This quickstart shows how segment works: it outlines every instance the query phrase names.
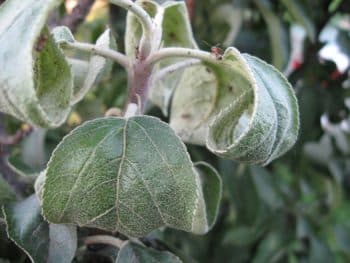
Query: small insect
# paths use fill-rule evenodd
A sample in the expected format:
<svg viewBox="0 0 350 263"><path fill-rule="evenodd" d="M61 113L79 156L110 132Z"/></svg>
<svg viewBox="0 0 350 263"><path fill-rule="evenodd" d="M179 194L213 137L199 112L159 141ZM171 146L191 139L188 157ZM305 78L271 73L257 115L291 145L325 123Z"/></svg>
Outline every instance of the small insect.
<svg viewBox="0 0 350 263"><path fill-rule="evenodd" d="M221 60L222 59L223 51L220 47L216 46L212 46L214 47L211 47L211 53L219 60Z"/></svg>
<svg viewBox="0 0 350 263"><path fill-rule="evenodd" d="M39 37L35 46L35 50L39 52L40 52L44 49L46 42L47 44L48 38L48 37L44 35L40 35L40 37Z"/></svg>

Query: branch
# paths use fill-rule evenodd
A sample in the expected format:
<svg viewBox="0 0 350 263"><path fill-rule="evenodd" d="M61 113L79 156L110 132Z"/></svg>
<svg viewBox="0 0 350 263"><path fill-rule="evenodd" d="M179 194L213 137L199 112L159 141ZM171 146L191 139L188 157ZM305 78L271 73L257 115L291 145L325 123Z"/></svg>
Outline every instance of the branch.
<svg viewBox="0 0 350 263"><path fill-rule="evenodd" d="M75 32L80 23L82 23L89 12L91 8L95 1L96 0L80 0L76 6L73 9L71 13L66 15L62 20L61 24L67 26L73 32Z"/></svg>

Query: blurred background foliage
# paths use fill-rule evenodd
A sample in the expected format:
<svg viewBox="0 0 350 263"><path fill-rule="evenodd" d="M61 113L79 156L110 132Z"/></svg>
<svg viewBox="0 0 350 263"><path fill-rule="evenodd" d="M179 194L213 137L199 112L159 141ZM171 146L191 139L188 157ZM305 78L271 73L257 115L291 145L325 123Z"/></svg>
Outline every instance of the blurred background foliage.
<svg viewBox="0 0 350 263"><path fill-rule="evenodd" d="M224 192L219 216L215 226L206 236L198 236L170 229L159 229L141 240L153 248L170 250L186 262L320 262L350 262L350 71L350 2L346 0L279 0L193 0L188 2L194 34L200 47L209 51L213 45L223 49L233 45L241 51L260 57L273 64L287 76L293 85L299 100L301 123L301 129L297 145L287 154L267 167L251 166L217 158L201 147L187 145L193 161L203 160L213 164L219 171L224 181ZM35 129L20 142L10 146L0 146L0 204L28 195L33 191L31 184L37 173L44 168L51 152L67 132L87 120L103 116L107 109L114 107L122 108L126 95L126 77L124 71L114 64L113 71L74 108L65 125L58 129L48 130ZM108 1L96 1L85 21L77 28L76 39L93 43L108 25L112 28L120 51L124 49L123 38L125 27L125 12L114 6L109 6ZM76 262L114 262L116 251L104 246L81 247L77 253ZM4 224L0 224L0 262L28 262L25 256L5 237ZM10 135L26 125L6 116L1 116L0 128ZM77 1L66 1L55 15L54 24L75 6ZM148 113L167 120L156 107L148 104ZM79 236L83 237L98 230L79 229Z"/></svg>

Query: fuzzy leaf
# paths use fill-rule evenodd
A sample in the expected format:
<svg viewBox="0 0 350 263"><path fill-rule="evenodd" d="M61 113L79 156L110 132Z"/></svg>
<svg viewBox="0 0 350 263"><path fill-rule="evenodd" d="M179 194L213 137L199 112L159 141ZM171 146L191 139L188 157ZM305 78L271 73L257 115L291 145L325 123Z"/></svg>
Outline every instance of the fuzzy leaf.
<svg viewBox="0 0 350 263"><path fill-rule="evenodd" d="M53 36L54 41L58 44L66 43L68 42L73 43L75 40L73 35L69 28L65 26L58 26L53 29L51 33Z"/></svg>
<svg viewBox="0 0 350 263"><path fill-rule="evenodd" d="M154 1L135 1L139 4L153 17L160 13L164 12L160 22L161 26L161 43L162 47L180 47L197 48L197 45L194 39L185 2L167 1L161 5L158 4ZM149 98L154 104L160 107L165 115L167 115L169 102L174 90L178 83L178 80L182 73L182 70L176 70L162 76L162 78L153 78L152 80ZM137 50L140 45L140 41L142 33L141 25L133 14L129 11L127 19L127 23L125 39L126 54L133 59L135 59ZM167 66L178 62L182 62L184 59L169 59L158 64L153 72L158 72Z"/></svg>
<svg viewBox="0 0 350 263"><path fill-rule="evenodd" d="M53 127L58 126L64 122L70 109L70 102L72 91L72 78L69 66L63 54L56 44L45 26L45 22L49 13L61 2L56 0L30 0L26 1L16 0L10 0L1 5L0 10L0 37L3 41L0 42L0 61L7 61L0 64L0 91L2 95L0 98L0 111L37 126L48 127Z"/></svg>
<svg viewBox="0 0 350 263"><path fill-rule="evenodd" d="M77 246L77 242L76 227L72 226L48 224L43 218L40 213L41 211L39 201L36 195L33 195L17 203L6 205L3 207L3 211L7 227L7 231L9 238L17 244L28 256L32 262L41 263L71 262L75 254Z"/></svg>
<svg viewBox="0 0 350 263"><path fill-rule="evenodd" d="M116 263L155 263L159 262L166 263L181 263L182 261L177 257L169 252L165 252L157 251L151 248L147 248L136 243L131 242L127 241L129 242L124 243L119 252L117 258Z"/></svg>
<svg viewBox="0 0 350 263"><path fill-rule="evenodd" d="M69 60L73 65L72 69L75 80L75 85L73 97L72 104L76 104L78 102L83 99L86 94L102 77L105 73L111 70L112 62L106 58L99 56L95 55L90 58L87 68L83 61L75 60ZM109 28L96 40L96 46L101 47L112 49L116 49L116 42ZM81 80L83 75L85 73L84 81Z"/></svg>
<svg viewBox="0 0 350 263"><path fill-rule="evenodd" d="M88 122L76 129L64 139L54 152L48 165L43 193L43 211L46 218L52 223L74 223L80 226L90 226L110 230L115 230L130 236L142 236L161 226L167 226L197 233L205 233L214 221L217 206L215 202L219 199L218 193L209 196L206 182L212 182L213 189L220 189L220 180L215 178L213 171L208 174L208 181L204 180L192 163L184 145L168 125L155 118L147 116L140 116L127 119L119 118L103 118ZM202 201L203 197L214 199ZM201 185L205 186L204 192Z"/></svg>
<svg viewBox="0 0 350 263"><path fill-rule="evenodd" d="M245 54L241 55L235 48L228 48L220 61L219 59L216 63L210 63L194 66L186 70L175 93L172 105L170 125L184 141L207 146L212 152L222 157L250 163L266 164L284 153L293 146L296 140L299 127L299 116L297 102L293 91L289 83L275 68L256 58Z"/></svg>
<svg viewBox="0 0 350 263"><path fill-rule="evenodd" d="M201 232L201 229L207 228L206 231L209 231L209 227L213 226L215 222L218 212L221 198L222 190L222 184L221 179L216 170L210 165L204 162L196 163L195 167L199 175L198 180L201 187L200 196L201 196L199 205L197 209L197 214L196 216L197 222L195 226L199 227L198 232Z"/></svg>

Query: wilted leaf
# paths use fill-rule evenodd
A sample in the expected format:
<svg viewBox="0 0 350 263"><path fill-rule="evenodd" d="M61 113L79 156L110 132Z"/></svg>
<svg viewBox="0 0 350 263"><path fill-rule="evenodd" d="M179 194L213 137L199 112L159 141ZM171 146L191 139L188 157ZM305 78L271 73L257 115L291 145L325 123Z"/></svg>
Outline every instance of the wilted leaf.
<svg viewBox="0 0 350 263"><path fill-rule="evenodd" d="M182 261L177 257L169 252L165 252L157 251L151 248L148 248L132 242L126 242L121 248L118 254L118 259L117 257L116 263L155 263L159 262L166 263L181 263Z"/></svg>
<svg viewBox="0 0 350 263"><path fill-rule="evenodd" d="M5 205L3 209L7 226L7 231L9 238L15 242L28 256L32 262L41 263L71 262L75 254L77 246L77 242L76 227L72 226L48 224L41 215L41 209L37 195L33 195L17 203Z"/></svg>
<svg viewBox="0 0 350 263"><path fill-rule="evenodd" d="M69 111L70 101L72 93L72 78L69 66L61 51L56 45L52 37L45 26L45 21L48 15L59 3L59 1L53 0L30 0L26 1L16 0L6 1L0 8L0 37L2 40L0 46L0 59L3 63L0 64L0 89L2 96L0 96L0 111L37 126L50 127L58 126L63 123L66 118Z"/></svg>
<svg viewBox="0 0 350 263"><path fill-rule="evenodd" d="M235 48L228 48L220 61L218 59L216 63L206 63L202 65L194 66L186 70L176 90L172 105L170 125L185 142L206 145L213 152L221 157L237 160L243 162L266 164L277 158L291 148L296 141L299 127L299 116L297 102L293 91L289 83L275 68L256 58L246 54L241 55Z"/></svg>
<svg viewBox="0 0 350 263"><path fill-rule="evenodd" d="M213 187L216 192L220 187L220 179L215 177L216 173L207 167L199 166L200 172L196 171L182 142L166 124L153 117L145 116L126 118L106 118L94 120L79 127L66 137L56 149L48 165L43 194L43 209L45 217L50 221L56 223L73 223L83 226L92 226L109 230L117 230L122 233L133 236L142 236L161 226L167 226L197 233L204 233L209 229L215 218L219 193L214 193L209 187ZM208 172L208 177L202 177L202 172ZM212 199L203 201L203 197Z"/></svg>

